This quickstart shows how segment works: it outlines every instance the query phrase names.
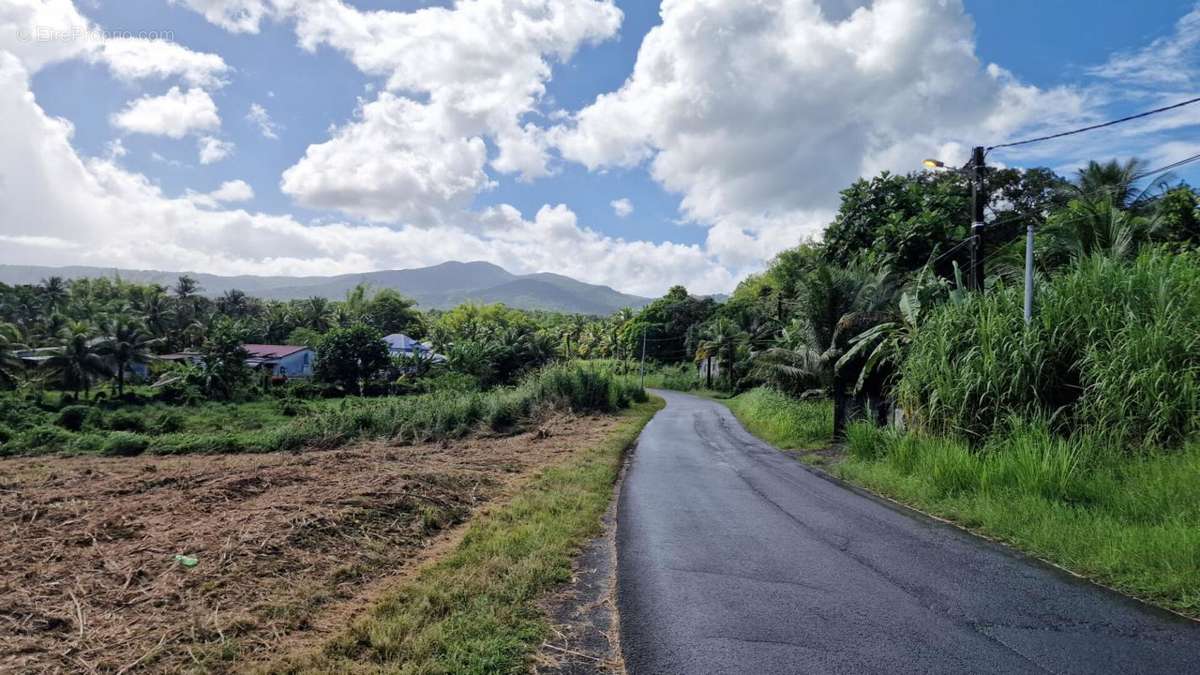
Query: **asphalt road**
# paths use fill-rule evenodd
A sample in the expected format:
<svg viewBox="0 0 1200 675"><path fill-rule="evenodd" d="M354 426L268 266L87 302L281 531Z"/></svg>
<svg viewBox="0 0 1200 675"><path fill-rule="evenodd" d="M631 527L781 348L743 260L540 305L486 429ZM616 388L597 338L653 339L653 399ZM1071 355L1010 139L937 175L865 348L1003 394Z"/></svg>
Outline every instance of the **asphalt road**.
<svg viewBox="0 0 1200 675"><path fill-rule="evenodd" d="M669 404L643 431L621 491L618 519L618 598L623 652L630 675L821 673L1200 673L1200 625L1144 606L947 526L893 507L822 478L746 432L723 405L682 394L659 392Z"/></svg>

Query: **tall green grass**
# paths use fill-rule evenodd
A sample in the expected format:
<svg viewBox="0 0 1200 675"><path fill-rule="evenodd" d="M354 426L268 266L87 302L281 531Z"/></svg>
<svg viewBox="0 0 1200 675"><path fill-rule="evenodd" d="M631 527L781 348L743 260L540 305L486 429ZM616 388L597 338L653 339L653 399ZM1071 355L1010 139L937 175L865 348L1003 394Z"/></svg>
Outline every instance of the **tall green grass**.
<svg viewBox="0 0 1200 675"><path fill-rule="evenodd" d="M810 449L827 445L832 437L832 405L828 400L808 401L797 400L773 389L756 388L724 402L747 429L777 447L788 449Z"/></svg>
<svg viewBox="0 0 1200 675"><path fill-rule="evenodd" d="M917 334L901 373L898 396L916 425L932 432L984 439L1009 418L1050 418L1059 432L1099 430L1130 446L1177 445L1200 431L1200 254L1175 254L1151 249L1131 263L1103 258L1086 259L1066 274L1040 283L1036 319L1028 328L1022 320L1022 289L1002 287L935 310Z"/></svg>
<svg viewBox="0 0 1200 675"><path fill-rule="evenodd" d="M681 391L692 391L701 389L704 383L697 368L690 364L660 364L649 362L645 364L645 387ZM617 377L624 381L638 384L642 381L641 364L636 360L595 359L575 362L580 366Z"/></svg>
<svg viewBox="0 0 1200 675"><path fill-rule="evenodd" d="M1200 618L1200 442L1193 441L1176 450L1129 456L1117 442L1097 434L1056 435L1046 422L1006 422L1004 431L991 437L981 449L954 437L895 432L860 423L851 426L847 432L848 458L836 468L842 477L923 509L952 519L1124 591L1187 614Z"/></svg>
<svg viewBox="0 0 1200 675"><path fill-rule="evenodd" d="M577 366L557 366L534 373L516 387L467 392L443 391L416 396L296 403L271 401L237 404L213 404L187 409L152 406L106 412L96 409L69 412L58 426L52 414L39 410L36 422L0 441L0 454L65 452L83 454L209 454L269 452L311 447L332 448L357 439L384 438L407 444L460 437L482 430L499 433L518 431L548 411L613 412L646 400L645 392L635 384L606 373ZM302 411L289 408L301 404Z"/></svg>
<svg viewBox="0 0 1200 675"><path fill-rule="evenodd" d="M416 396L347 401L340 406L299 420L279 432L276 449L289 449L306 445L317 447L334 447L358 438L383 438L412 443L461 437L480 429L509 433L548 411L569 411L579 413L614 412L647 399L644 390L606 374L578 366L555 366L535 373L516 387L480 392L440 392Z"/></svg>

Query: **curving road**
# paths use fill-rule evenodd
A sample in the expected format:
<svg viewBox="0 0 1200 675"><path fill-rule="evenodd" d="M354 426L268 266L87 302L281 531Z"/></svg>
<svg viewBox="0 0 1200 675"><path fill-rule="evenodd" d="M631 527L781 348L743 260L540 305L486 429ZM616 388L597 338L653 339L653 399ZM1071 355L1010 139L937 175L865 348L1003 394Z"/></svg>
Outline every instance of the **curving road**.
<svg viewBox="0 0 1200 675"><path fill-rule="evenodd" d="M621 490L618 521L618 594L623 652L630 675L734 673L1200 673L1200 626L1123 598L949 527L892 507L826 480L747 433L722 404L671 392L658 392L669 404L643 431Z"/></svg>

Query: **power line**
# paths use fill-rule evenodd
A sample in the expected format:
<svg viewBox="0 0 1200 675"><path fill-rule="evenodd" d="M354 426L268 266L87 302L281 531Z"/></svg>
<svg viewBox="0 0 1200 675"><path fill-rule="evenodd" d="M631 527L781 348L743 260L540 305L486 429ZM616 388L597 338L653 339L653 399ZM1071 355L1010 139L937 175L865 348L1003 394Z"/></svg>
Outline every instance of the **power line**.
<svg viewBox="0 0 1200 675"><path fill-rule="evenodd" d="M1191 163L1200 160L1200 153L1165 166L1143 172L1133 177L1132 180L1137 181L1155 174L1163 173Z"/></svg>
<svg viewBox="0 0 1200 675"><path fill-rule="evenodd" d="M1182 102L1110 121L1064 132L991 146L986 149L990 151L996 149L1020 146L1065 137L1115 125L1176 109L1199 102L1200 96Z"/></svg>

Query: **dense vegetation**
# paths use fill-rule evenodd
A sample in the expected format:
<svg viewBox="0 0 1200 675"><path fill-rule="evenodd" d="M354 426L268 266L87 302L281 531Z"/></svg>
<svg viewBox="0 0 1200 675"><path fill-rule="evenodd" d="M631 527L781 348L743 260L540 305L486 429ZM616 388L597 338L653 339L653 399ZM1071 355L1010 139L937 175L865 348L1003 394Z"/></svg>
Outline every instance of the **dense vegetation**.
<svg viewBox="0 0 1200 675"><path fill-rule="evenodd" d="M744 282L717 315L742 316L738 374L724 386L747 391L728 403L752 431L783 447L820 447L813 403L798 397L843 391L867 405L884 404L846 430L848 457L834 469L843 477L979 530L1134 594L1194 616L1200 615L1200 338L1200 200L1191 188L1163 177L1146 185L1138 162L1090 164L1070 182L1046 172L1003 172L1005 187L995 190L985 240L987 278L982 292L965 289L969 261L957 243L965 234L965 195L955 176L882 176L844 191L842 208L822 243L802 245L780 256L764 274ZM1036 298L1032 323L1023 321L1022 243L1018 235L1026 223L1035 223ZM893 402L903 413L904 429L880 425Z"/></svg>

